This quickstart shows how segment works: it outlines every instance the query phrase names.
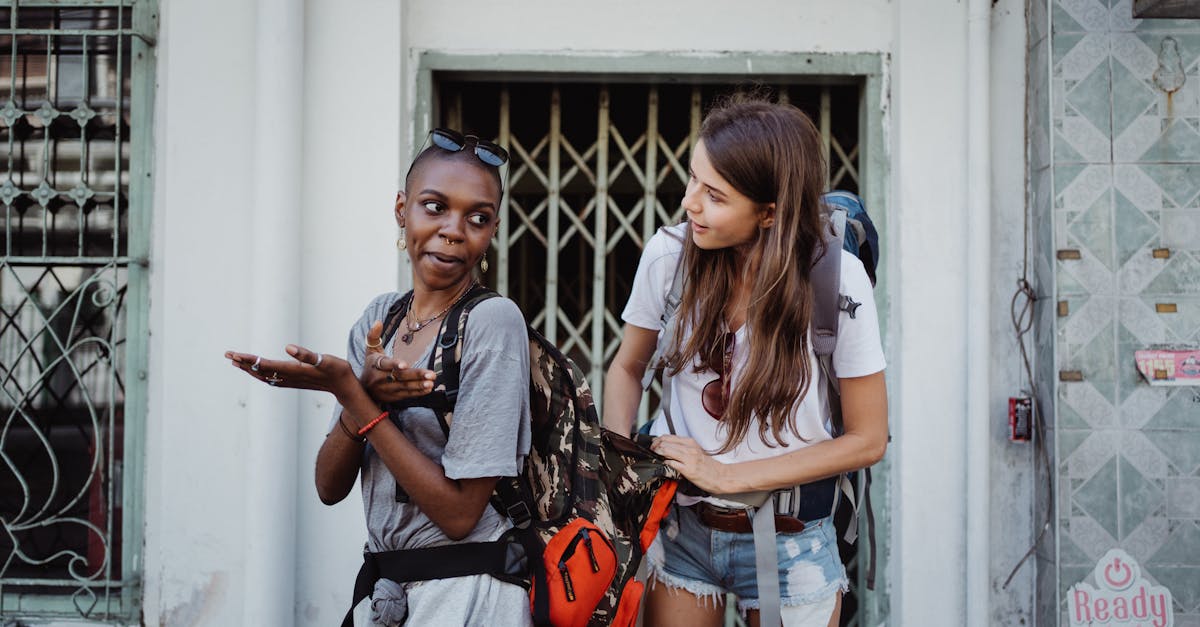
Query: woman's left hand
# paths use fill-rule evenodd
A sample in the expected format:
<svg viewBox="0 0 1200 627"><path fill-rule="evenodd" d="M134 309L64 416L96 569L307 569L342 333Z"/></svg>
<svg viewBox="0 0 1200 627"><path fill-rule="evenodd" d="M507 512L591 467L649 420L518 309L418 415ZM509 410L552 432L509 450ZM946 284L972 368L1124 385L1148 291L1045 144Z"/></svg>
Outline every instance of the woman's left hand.
<svg viewBox="0 0 1200 627"><path fill-rule="evenodd" d="M664 435L655 439L651 446L652 450L665 458L665 464L678 471L696 486L712 494L719 494L727 492L722 485L725 465L712 457L693 439L674 435Z"/></svg>
<svg viewBox="0 0 1200 627"><path fill-rule="evenodd" d="M224 355L232 364L252 377L275 387L305 389L329 392L339 397L344 391L347 385L357 385L357 379L347 361L329 354L318 354L303 347L288 344L286 351L293 358L289 360L265 359L258 355L228 351Z"/></svg>

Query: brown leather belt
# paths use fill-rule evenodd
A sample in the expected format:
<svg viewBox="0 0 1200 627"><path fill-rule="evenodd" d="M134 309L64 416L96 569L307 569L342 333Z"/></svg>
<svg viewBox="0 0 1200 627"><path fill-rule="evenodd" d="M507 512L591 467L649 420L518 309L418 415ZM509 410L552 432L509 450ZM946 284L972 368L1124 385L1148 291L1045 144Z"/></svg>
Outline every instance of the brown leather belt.
<svg viewBox="0 0 1200 627"><path fill-rule="evenodd" d="M719 507L702 500L693 506L701 523L710 528L722 531L738 533L752 533L752 527L749 515L744 509L734 509ZM805 530L805 523L797 518L790 516L775 514L775 531L785 533L797 533Z"/></svg>

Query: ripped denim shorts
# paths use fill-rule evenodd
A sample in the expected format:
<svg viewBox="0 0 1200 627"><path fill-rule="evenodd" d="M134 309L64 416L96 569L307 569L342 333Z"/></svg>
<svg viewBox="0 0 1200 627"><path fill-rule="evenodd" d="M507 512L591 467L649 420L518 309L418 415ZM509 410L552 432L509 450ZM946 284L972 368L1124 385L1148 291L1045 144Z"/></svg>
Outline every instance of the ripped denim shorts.
<svg viewBox="0 0 1200 627"><path fill-rule="evenodd" d="M703 599L710 598L716 603L728 591L738 596L738 609L743 612L759 607L753 534L719 531L703 525L692 508L675 505L669 514L647 554L649 572L658 583L673 589L683 589ZM839 556L832 516L811 522L800 533L777 533L776 540L779 565L781 606L800 606L824 601L839 591L846 592L849 582Z"/></svg>

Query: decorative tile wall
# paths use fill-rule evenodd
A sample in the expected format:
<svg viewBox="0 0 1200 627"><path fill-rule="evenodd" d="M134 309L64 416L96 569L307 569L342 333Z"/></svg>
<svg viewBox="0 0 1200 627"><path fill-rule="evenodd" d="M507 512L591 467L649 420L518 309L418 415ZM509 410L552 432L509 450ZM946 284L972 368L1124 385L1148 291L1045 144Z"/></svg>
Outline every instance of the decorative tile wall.
<svg viewBox="0 0 1200 627"><path fill-rule="evenodd" d="M1057 585L1060 593L1087 576L1099 557L1111 547L1121 547L1141 562L1148 577L1173 591L1176 626L1200 625L1200 388L1153 388L1144 382L1134 367L1133 352L1154 344L1200 344L1200 20L1132 20L1130 0L1050 0L1050 100L1042 100L1031 74L1031 112L1049 111L1053 190L1049 202L1054 250L1079 250L1078 259L1055 259L1055 300L1067 302L1067 312L1054 318L1054 371L1081 371L1083 381L1058 382L1054 428L1058 493L1057 530ZM1157 313L1158 303L1175 303L1178 313ZM1039 176L1037 158L1031 158L1031 177L1036 187ZM1169 258L1155 258L1153 250L1170 248Z"/></svg>

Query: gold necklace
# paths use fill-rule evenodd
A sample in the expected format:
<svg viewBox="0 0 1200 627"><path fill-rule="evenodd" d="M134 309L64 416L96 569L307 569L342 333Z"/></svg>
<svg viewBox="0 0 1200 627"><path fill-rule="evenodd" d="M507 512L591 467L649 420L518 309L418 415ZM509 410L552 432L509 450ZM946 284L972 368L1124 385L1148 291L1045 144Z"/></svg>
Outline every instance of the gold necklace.
<svg viewBox="0 0 1200 627"><path fill-rule="evenodd" d="M415 334L427 326L434 321L442 317L459 302L475 285L475 281L473 279L460 294L444 309L435 315L427 319L414 323L410 319L411 315L415 310L415 302L411 304L409 309L405 314L404 322L408 332L401 335L401 340L407 345L411 345Z"/></svg>

